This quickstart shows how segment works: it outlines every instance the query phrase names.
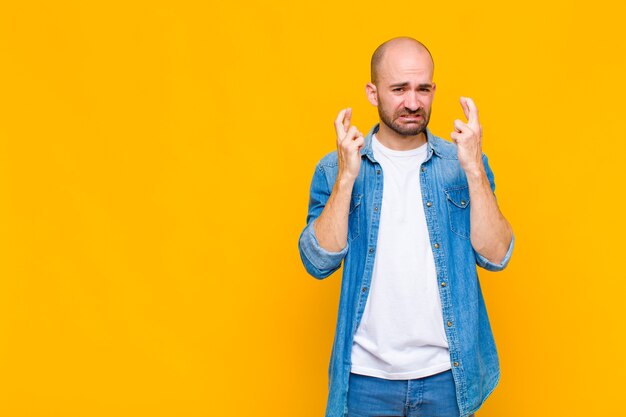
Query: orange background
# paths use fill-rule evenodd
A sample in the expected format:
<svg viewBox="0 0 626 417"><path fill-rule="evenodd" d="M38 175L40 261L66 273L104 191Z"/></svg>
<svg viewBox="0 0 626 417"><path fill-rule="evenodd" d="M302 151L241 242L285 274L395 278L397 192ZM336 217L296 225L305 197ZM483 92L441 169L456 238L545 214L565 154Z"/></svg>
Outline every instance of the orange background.
<svg viewBox="0 0 626 417"><path fill-rule="evenodd" d="M624 366L624 234L624 108L626 61L624 10L614 1L532 1L507 5L494 1L455 1L432 4L355 1L304 3L235 0L217 3L183 1L5 2L0 10L0 416L322 416L326 402L328 364L337 311L340 274L320 282L306 275L297 251L297 239L305 223L309 186L315 163L334 147L333 119L340 107L353 106L355 124L365 132L378 120L364 93L372 50L383 41L402 34L422 40L434 55L437 87L430 129L448 140L454 118L463 118L458 96L472 96L478 107L484 135L483 145L495 174L499 205L516 232L516 249L508 269L497 274L479 271L501 359L502 380L479 413L479 417L618 415Z"/></svg>

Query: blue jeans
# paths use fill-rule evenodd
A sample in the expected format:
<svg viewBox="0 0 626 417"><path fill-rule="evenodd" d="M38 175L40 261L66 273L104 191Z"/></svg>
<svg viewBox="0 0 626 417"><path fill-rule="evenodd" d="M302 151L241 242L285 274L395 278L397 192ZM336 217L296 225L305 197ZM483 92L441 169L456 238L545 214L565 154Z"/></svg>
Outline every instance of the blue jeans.
<svg viewBox="0 0 626 417"><path fill-rule="evenodd" d="M348 417L459 417L460 413L457 404L455 386L451 369L437 374L421 378L406 380L391 380L351 373L350 372L348 395Z"/></svg>

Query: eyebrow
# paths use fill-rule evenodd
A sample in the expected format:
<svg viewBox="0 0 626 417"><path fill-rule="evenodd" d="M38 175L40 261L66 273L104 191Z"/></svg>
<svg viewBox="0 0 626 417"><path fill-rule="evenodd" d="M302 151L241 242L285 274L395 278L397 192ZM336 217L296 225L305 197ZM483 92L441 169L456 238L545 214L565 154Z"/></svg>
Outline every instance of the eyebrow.
<svg viewBox="0 0 626 417"><path fill-rule="evenodd" d="M405 87L409 85L409 82L400 82L402 83L398 83L390 85L391 88L400 87ZM429 83L422 83L417 86L419 87L427 87L431 88L433 84Z"/></svg>

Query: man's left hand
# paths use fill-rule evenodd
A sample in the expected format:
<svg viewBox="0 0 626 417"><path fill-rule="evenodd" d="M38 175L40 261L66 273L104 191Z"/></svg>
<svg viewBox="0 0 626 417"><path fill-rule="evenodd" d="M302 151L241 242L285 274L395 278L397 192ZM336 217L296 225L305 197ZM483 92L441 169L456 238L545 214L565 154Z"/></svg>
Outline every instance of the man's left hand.
<svg viewBox="0 0 626 417"><path fill-rule="evenodd" d="M482 149L481 145L482 135L482 130L478 118L478 111L476 106L471 98L461 97L460 102L468 122L466 124L457 118L454 122L454 126L455 130L451 133L451 138L457 145L458 159L463 170L467 173L474 173L482 171L484 168L482 162Z"/></svg>

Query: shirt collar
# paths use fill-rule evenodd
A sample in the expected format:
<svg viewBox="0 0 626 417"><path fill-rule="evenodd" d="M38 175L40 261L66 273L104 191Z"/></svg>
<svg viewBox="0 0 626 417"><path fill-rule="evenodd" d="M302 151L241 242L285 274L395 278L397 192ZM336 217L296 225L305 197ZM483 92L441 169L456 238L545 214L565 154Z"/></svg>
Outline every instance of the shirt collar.
<svg viewBox="0 0 626 417"><path fill-rule="evenodd" d="M427 144L427 153L426 160L430 159L433 153L441 157L446 157L446 148L443 143L443 139L437 137L431 133L427 126L426 130ZM361 148L360 153L361 156L366 155L372 162L376 162L373 155L372 144L372 136L378 132L380 125L378 122L369 132L365 138L365 145Z"/></svg>

